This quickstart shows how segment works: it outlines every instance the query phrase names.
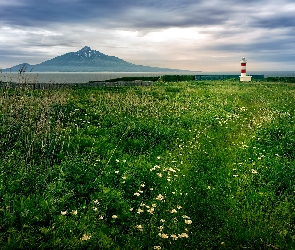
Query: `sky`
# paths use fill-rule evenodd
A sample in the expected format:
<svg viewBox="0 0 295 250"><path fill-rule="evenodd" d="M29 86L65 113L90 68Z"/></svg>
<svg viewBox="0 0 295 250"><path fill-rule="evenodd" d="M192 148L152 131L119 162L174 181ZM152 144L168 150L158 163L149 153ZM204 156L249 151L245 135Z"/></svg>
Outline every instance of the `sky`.
<svg viewBox="0 0 295 250"><path fill-rule="evenodd" d="M295 0L165 0L26 0L0 0L0 70L25 62L32 64L37 64L63 54L77 51L86 46L110 56L116 56L126 61L141 65L209 72L240 71L240 61L243 56L247 59L247 71L271 71L278 70L295 71Z"/></svg>

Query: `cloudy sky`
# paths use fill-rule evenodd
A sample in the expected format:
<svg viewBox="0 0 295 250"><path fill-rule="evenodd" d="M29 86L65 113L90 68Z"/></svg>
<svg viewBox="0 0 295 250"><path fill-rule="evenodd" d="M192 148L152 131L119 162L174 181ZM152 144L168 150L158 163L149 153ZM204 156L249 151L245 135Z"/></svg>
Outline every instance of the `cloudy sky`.
<svg viewBox="0 0 295 250"><path fill-rule="evenodd" d="M0 0L0 68L10 67L25 62L36 64L64 53L77 51L86 45L105 54L118 57L132 63L151 66L208 71L240 71L239 62L243 56L248 60L247 71L282 70L295 70L295 0L154 0L4 0Z"/></svg>

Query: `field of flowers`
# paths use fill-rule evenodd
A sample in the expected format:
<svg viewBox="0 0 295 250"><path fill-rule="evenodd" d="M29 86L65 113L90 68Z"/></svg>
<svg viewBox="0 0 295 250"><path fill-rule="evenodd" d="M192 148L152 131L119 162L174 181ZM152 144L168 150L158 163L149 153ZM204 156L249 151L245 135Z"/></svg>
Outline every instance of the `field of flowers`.
<svg viewBox="0 0 295 250"><path fill-rule="evenodd" d="M0 249L30 248L35 249L236 249L295 249L295 85L291 83L263 82L240 83L236 80L213 81L157 82L153 86L139 87L73 88L54 90L0 89Z"/></svg>

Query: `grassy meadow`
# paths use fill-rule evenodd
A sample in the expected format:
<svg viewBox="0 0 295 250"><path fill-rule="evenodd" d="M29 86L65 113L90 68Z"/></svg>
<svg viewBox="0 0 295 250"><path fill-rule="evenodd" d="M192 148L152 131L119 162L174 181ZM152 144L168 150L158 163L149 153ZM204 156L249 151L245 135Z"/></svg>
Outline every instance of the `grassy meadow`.
<svg viewBox="0 0 295 250"><path fill-rule="evenodd" d="M237 80L211 81L155 82L153 86L136 87L73 88L54 90L0 89L0 249L30 248L35 249L253 249L295 249L295 83L259 82L242 83Z"/></svg>

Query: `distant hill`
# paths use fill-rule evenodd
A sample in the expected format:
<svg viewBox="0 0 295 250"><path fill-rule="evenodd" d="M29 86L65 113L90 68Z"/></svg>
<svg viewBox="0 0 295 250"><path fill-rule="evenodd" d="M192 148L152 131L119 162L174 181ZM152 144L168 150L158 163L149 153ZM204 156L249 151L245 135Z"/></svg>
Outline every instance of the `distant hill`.
<svg viewBox="0 0 295 250"><path fill-rule="evenodd" d="M176 72L185 72L185 70L174 69L153 67L133 64L125 61L117 57L113 56L109 56L108 56L87 46L76 52L70 52L65 54L35 65L31 65L27 63L20 64L7 69L8 71L17 72L23 67L28 71L37 72Z"/></svg>

